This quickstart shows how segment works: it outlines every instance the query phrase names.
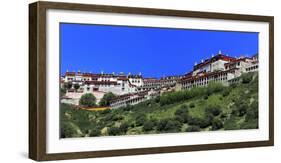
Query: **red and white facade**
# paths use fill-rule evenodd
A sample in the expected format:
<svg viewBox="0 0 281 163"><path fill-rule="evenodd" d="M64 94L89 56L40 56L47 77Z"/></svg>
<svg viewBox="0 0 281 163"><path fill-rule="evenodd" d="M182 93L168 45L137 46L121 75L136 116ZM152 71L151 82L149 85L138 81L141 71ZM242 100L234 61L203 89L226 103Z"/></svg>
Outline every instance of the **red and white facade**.
<svg viewBox="0 0 281 163"><path fill-rule="evenodd" d="M105 93L111 92L118 96L116 100L112 101L111 107L116 108L128 105L133 105L169 91L177 91L186 89L190 89L194 87L202 87L206 86L211 82L218 82L224 85L228 85L244 73L258 71L258 56L250 57L243 57L236 58L225 55L220 52L217 55L213 56L209 59L202 60L199 64L195 63L192 71L184 75L163 77L159 79L155 78L143 78L141 74L135 75L130 74L126 75L124 73L114 74L116 73L109 74L101 73L97 74L93 73L67 72L61 77L61 85L72 84L71 88L68 87L63 102L77 105L81 96L86 93L92 93L97 99L98 103Z"/></svg>
<svg viewBox="0 0 281 163"><path fill-rule="evenodd" d="M230 57L219 52L216 56L212 56L210 59L202 60L200 64L195 63L193 71L188 73L178 82L177 81L176 90L189 89L195 87L199 87L206 86L211 82L218 82L223 84L224 85L229 85L229 83L242 74L247 72L251 72L258 71L258 61L257 57L243 57L243 56L238 58Z"/></svg>

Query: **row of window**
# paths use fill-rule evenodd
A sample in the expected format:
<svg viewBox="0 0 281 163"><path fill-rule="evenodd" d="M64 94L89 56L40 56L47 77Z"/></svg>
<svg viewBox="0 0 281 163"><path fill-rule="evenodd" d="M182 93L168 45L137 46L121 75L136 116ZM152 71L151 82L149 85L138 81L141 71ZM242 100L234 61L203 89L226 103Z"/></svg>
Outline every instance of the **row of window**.
<svg viewBox="0 0 281 163"><path fill-rule="evenodd" d="M140 80L132 80L132 83L140 83Z"/></svg>
<svg viewBox="0 0 281 163"><path fill-rule="evenodd" d="M183 87L186 88L190 88L194 86L204 86L210 83L209 82L208 80L201 80L199 81L195 81L195 83L183 83ZM225 77L222 77L216 78L212 80L209 81L221 82L227 80L227 79L226 75Z"/></svg>
<svg viewBox="0 0 281 163"><path fill-rule="evenodd" d="M137 103L142 101L146 98L139 98L141 97L137 98L131 99L124 101L119 101L115 103L112 105L111 106L115 107L119 106L117 107L125 106L129 104Z"/></svg>
<svg viewBox="0 0 281 163"><path fill-rule="evenodd" d="M253 66L245 69L247 70L245 71L250 71L258 69L258 65Z"/></svg>

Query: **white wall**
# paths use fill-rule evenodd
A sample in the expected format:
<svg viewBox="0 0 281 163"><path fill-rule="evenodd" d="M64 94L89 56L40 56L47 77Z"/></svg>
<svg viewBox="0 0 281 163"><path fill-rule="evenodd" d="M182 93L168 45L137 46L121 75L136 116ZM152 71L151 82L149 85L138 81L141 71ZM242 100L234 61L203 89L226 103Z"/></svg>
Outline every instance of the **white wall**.
<svg viewBox="0 0 281 163"><path fill-rule="evenodd" d="M1 20L0 33L0 57L0 63L1 77L5 76L5 80L0 80L1 91L0 106L0 120L1 124L0 145L0 149L1 153L0 162L32 162L27 159L28 143L28 3L34 2L30 0L2 0L0 7L0 16ZM178 162L182 161L197 162L226 162L230 163L245 162L258 162L262 161L271 162L276 162L281 159L281 154L280 141L281 137L280 132L281 119L280 114L281 100L277 99L281 97L281 86L276 84L275 87L275 133L276 143L275 147L249 148L241 149L222 150L208 151L154 155L138 156L132 156L112 158L85 159L80 162L115 162L130 163L138 161L141 162ZM216 12L229 12L247 14L275 15L275 61L281 60L281 53L279 44L281 43L280 37L281 21L280 5L277 0L237 0L233 1L225 0L135 0L68 0L68 2L78 2L102 4L115 5L121 5L145 7L164 8L191 10L213 11ZM275 83L281 83L281 73L277 70L281 70L281 64L275 63ZM74 162L73 161L61 161L64 162ZM10 86L6 86L8 81Z"/></svg>

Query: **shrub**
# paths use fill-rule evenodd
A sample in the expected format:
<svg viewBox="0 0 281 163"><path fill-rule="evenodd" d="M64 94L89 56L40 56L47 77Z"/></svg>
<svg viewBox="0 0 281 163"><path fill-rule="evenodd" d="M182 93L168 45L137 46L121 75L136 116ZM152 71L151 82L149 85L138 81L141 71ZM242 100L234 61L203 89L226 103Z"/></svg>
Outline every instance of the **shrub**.
<svg viewBox="0 0 281 163"><path fill-rule="evenodd" d="M238 123L239 119L233 115L231 115L230 118L225 121L224 125L224 129L227 130L235 130L239 129L239 127Z"/></svg>
<svg viewBox="0 0 281 163"><path fill-rule="evenodd" d="M185 123L188 122L189 117L188 106L186 105L182 105L179 109L177 109L175 113L175 117L174 121L175 120L181 123Z"/></svg>
<svg viewBox="0 0 281 163"><path fill-rule="evenodd" d="M213 106L207 106L209 107L205 108L205 112L208 114L212 114L214 116L218 116L222 111L221 107L217 105Z"/></svg>
<svg viewBox="0 0 281 163"><path fill-rule="evenodd" d="M229 86L230 89L233 89L237 87L239 85L236 83L231 83Z"/></svg>
<svg viewBox="0 0 281 163"><path fill-rule="evenodd" d="M214 82L210 83L207 87L207 94L208 96L214 93L216 93L222 91L223 91L224 88L222 84L221 83L217 83Z"/></svg>
<svg viewBox="0 0 281 163"><path fill-rule="evenodd" d="M100 106L109 106L111 101L117 96L111 92L109 92L105 94L104 95L102 98L99 103Z"/></svg>
<svg viewBox="0 0 281 163"><path fill-rule="evenodd" d="M159 103L160 101L160 96L158 96L154 98L155 103Z"/></svg>
<svg viewBox="0 0 281 163"><path fill-rule="evenodd" d="M178 115L174 117L174 120L179 121L182 125L182 123L186 123L187 121L187 119L182 115Z"/></svg>
<svg viewBox="0 0 281 163"><path fill-rule="evenodd" d="M181 105L181 107L175 111L175 115L179 115L186 114L188 111L188 106L186 105Z"/></svg>
<svg viewBox="0 0 281 163"><path fill-rule="evenodd" d="M206 94L205 88L199 87L195 87L193 88L188 91L190 98L192 98L204 95L205 94Z"/></svg>
<svg viewBox="0 0 281 163"><path fill-rule="evenodd" d="M67 123L62 123L61 128L61 134L60 132L61 138L65 138L78 137L82 136L82 134L79 128L79 127L74 124L70 122L65 122Z"/></svg>
<svg viewBox="0 0 281 163"><path fill-rule="evenodd" d="M111 113L111 110L110 109L106 109L99 112L101 114L106 114Z"/></svg>
<svg viewBox="0 0 281 163"><path fill-rule="evenodd" d="M222 94L223 97L225 97L229 95L230 94L230 90L227 88L225 88Z"/></svg>
<svg viewBox="0 0 281 163"><path fill-rule="evenodd" d="M117 127L110 127L108 130L108 134L111 135L115 136L116 135L120 135L121 133L120 129Z"/></svg>
<svg viewBox="0 0 281 163"><path fill-rule="evenodd" d="M125 134L127 131L129 127L129 124L126 122L125 122L121 124L119 128L121 130L119 131Z"/></svg>
<svg viewBox="0 0 281 163"><path fill-rule="evenodd" d="M79 101L79 104L86 107L92 107L96 105L96 99L94 95L90 93L85 93L87 94L82 95Z"/></svg>
<svg viewBox="0 0 281 163"><path fill-rule="evenodd" d="M178 132L179 131L181 127L181 123L179 121L173 120L168 120L164 129L165 131L174 132Z"/></svg>
<svg viewBox="0 0 281 163"><path fill-rule="evenodd" d="M132 128L136 127L135 123L131 123L130 126Z"/></svg>
<svg viewBox="0 0 281 163"><path fill-rule="evenodd" d="M179 107L183 110L189 111L188 110L188 105L184 104Z"/></svg>
<svg viewBox="0 0 281 163"><path fill-rule="evenodd" d="M258 119L258 103L259 102L255 101L250 105L250 107L247 112L245 118L246 123L248 121L250 121L256 119Z"/></svg>
<svg viewBox="0 0 281 163"><path fill-rule="evenodd" d="M233 114L240 117L243 116L247 113L248 105L244 102L242 101L238 102L238 100L236 104L235 102L234 108L232 112L232 114Z"/></svg>
<svg viewBox="0 0 281 163"><path fill-rule="evenodd" d="M213 118L212 125L212 130L218 130L222 128L223 127L223 123L219 118L215 118L214 120Z"/></svg>
<svg viewBox="0 0 281 163"><path fill-rule="evenodd" d="M204 95L203 99L204 97L204 100L206 100L208 99L208 95Z"/></svg>
<svg viewBox="0 0 281 163"><path fill-rule="evenodd" d="M167 123L167 119L161 119L157 124L157 130L159 131L163 131Z"/></svg>
<svg viewBox="0 0 281 163"><path fill-rule="evenodd" d="M244 84L246 84L251 82L253 78L253 74L251 73L245 73L247 74L242 74L241 76L243 85Z"/></svg>
<svg viewBox="0 0 281 163"><path fill-rule="evenodd" d="M160 104L161 106L171 104L178 102L180 102L188 99L193 98L197 96L200 96L205 94L205 89L203 88L193 88L187 91L179 91L166 93L161 96L160 97Z"/></svg>
<svg viewBox="0 0 281 163"><path fill-rule="evenodd" d="M159 121L157 125L157 130L160 131L171 132L175 132L179 131L181 127L181 123L178 121L171 119L163 119Z"/></svg>
<svg viewBox="0 0 281 163"><path fill-rule="evenodd" d="M213 117L214 116L210 114L206 114L203 118L195 117L190 117L188 121L188 124L191 125L199 126L201 128L205 128L211 125L212 123Z"/></svg>
<svg viewBox="0 0 281 163"><path fill-rule="evenodd" d="M126 105L126 106L121 108L125 111L130 111L134 108L133 107L132 105ZM121 109L120 107L119 110Z"/></svg>
<svg viewBox="0 0 281 163"><path fill-rule="evenodd" d="M197 132L201 130L200 127L196 126L192 125L194 126L189 126L186 130L186 132Z"/></svg>
<svg viewBox="0 0 281 163"><path fill-rule="evenodd" d="M190 117L189 121L188 119L188 124L190 125L194 125L199 126L201 123L202 119L197 117Z"/></svg>
<svg viewBox="0 0 281 163"><path fill-rule="evenodd" d="M124 117L121 115L115 114L114 116L113 114L112 120L114 121L118 121L123 119Z"/></svg>
<svg viewBox="0 0 281 163"><path fill-rule="evenodd" d="M205 128L211 125L214 117L213 115L205 115L202 120L200 124L199 125L200 128Z"/></svg>
<svg viewBox="0 0 281 163"><path fill-rule="evenodd" d="M227 113L226 112L222 112L220 116L221 119L225 119L227 117Z"/></svg>
<svg viewBox="0 0 281 163"><path fill-rule="evenodd" d="M105 115L102 119L102 121L106 123L111 122L113 121L111 120L113 120L115 115L111 114L109 114Z"/></svg>
<svg viewBox="0 0 281 163"><path fill-rule="evenodd" d="M149 120L145 122L144 122L143 126L143 130L146 131L151 131L153 129L154 125L155 125L153 121Z"/></svg>
<svg viewBox="0 0 281 163"><path fill-rule="evenodd" d="M137 116L135 122L136 122L136 126L142 126L146 120L146 116L143 114L141 114Z"/></svg>
<svg viewBox="0 0 281 163"><path fill-rule="evenodd" d="M195 104L194 103L190 103L189 107L192 108L196 107L195 106Z"/></svg>
<svg viewBox="0 0 281 163"><path fill-rule="evenodd" d="M258 127L258 119L252 119L244 122L240 125L240 129L257 129Z"/></svg>
<svg viewBox="0 0 281 163"><path fill-rule="evenodd" d="M101 135L101 131L97 129L92 129L90 133L91 138L92 137L99 136Z"/></svg>

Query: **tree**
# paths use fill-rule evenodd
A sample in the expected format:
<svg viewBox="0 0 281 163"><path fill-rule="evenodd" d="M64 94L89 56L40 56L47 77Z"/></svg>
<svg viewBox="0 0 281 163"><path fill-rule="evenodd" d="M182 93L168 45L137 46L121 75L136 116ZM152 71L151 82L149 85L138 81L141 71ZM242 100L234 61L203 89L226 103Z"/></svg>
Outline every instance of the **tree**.
<svg viewBox="0 0 281 163"><path fill-rule="evenodd" d="M96 99L94 95L90 93L85 93L87 94L82 95L79 101L79 104L86 107L92 107L96 105Z"/></svg>
<svg viewBox="0 0 281 163"><path fill-rule="evenodd" d="M80 87L81 86L77 83L75 84L74 85L74 89L77 91Z"/></svg>
<svg viewBox="0 0 281 163"><path fill-rule="evenodd" d="M111 92L107 92L109 93L104 94L103 98L100 100L99 105L102 106L109 106L111 101L115 98L116 98L116 95Z"/></svg>
<svg viewBox="0 0 281 163"><path fill-rule="evenodd" d="M71 89L72 87L72 82L68 82L64 84L64 87L67 89Z"/></svg>

